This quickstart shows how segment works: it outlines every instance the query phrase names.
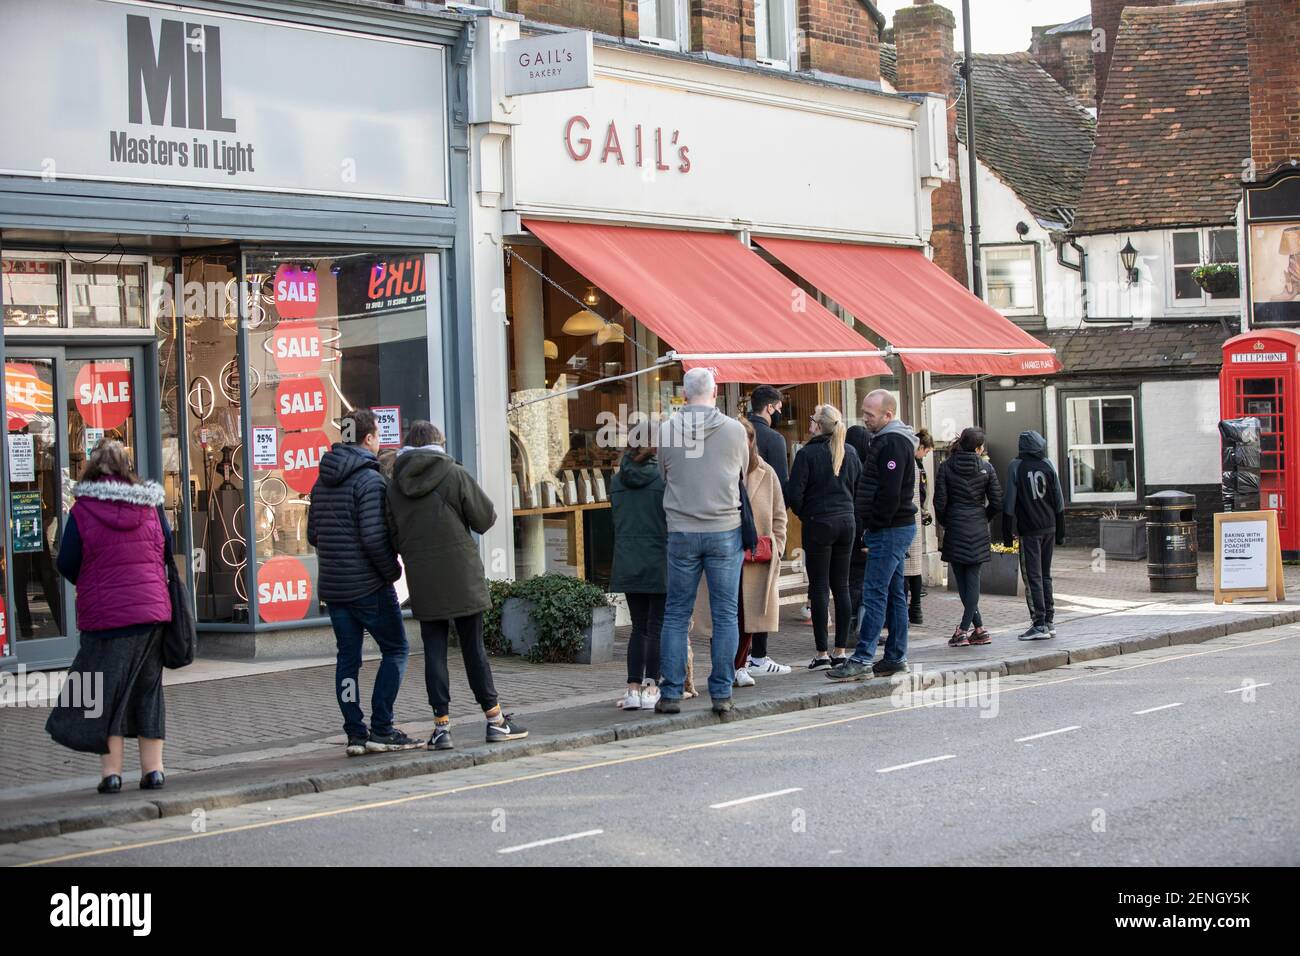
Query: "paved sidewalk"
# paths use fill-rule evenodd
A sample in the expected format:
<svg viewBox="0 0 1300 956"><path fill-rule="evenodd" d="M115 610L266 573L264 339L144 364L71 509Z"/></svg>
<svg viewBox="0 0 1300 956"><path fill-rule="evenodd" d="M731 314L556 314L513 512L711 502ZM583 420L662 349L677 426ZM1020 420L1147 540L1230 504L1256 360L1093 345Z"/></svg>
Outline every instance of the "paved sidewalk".
<svg viewBox="0 0 1300 956"><path fill-rule="evenodd" d="M615 662L602 665L531 665L517 658L493 658L494 673L503 704L531 728L529 740L488 749L482 740L482 720L470 695L456 651L452 651L453 735L459 749L451 754L414 753L345 758L330 666L263 666L200 661L190 669L168 675L167 790L147 798L137 789L109 799L96 794L98 758L57 748L44 733L45 707L0 709L0 842L105 824L281 796L466 765L474 762L713 722L707 699L688 702L679 718L622 712L613 705L623 690L625 633L618 642ZM956 594L933 587L924 602L926 625L912 629L910 660L926 670L979 667L1007 673L1150 647L1199 641L1235 631L1300 621L1300 606L1252 604L1213 606L1208 562L1201 567L1200 593L1152 595L1147 585L1145 563L1108 562L1105 570L1095 569L1089 549L1061 549L1055 568L1059 638L1050 642L1020 643L1014 636L1028 624L1023 598L985 596L981 610L995 641L987 647L950 649L945 642L961 612ZM758 687L736 691L738 717L803 708L890 692L886 680L840 686L804 669L813 649L812 630L793 607L769 642L771 656L795 668L790 676L761 679ZM399 724L414 735L427 735L433 723L424 695L421 656L412 656L396 711ZM709 657L706 643L696 641L696 680L705 690ZM1300 588L1300 568L1287 568L1288 588ZM362 670L367 694L377 662L368 661ZM135 763L135 747L128 742L127 768ZM138 774L127 773L128 788Z"/></svg>

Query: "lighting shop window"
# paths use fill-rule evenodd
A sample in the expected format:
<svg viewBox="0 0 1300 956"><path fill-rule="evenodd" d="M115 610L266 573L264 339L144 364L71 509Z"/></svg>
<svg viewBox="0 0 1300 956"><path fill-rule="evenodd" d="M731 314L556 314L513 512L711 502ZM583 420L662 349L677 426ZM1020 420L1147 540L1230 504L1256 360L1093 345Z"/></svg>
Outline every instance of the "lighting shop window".
<svg viewBox="0 0 1300 956"><path fill-rule="evenodd" d="M140 329L146 327L146 311L147 267L145 263L116 261L84 262L73 259L71 263L71 313L73 326L79 328L123 328Z"/></svg>
<svg viewBox="0 0 1300 956"><path fill-rule="evenodd" d="M794 52L794 0L755 0L754 8L756 59L760 64L788 70L793 68Z"/></svg>
<svg viewBox="0 0 1300 956"><path fill-rule="evenodd" d="M381 468L390 464L411 422L430 417L427 287L432 281L436 290L437 257L416 250L335 254L250 254L245 288L248 298L250 423L253 448L249 458L253 488L254 588L261 623L281 623L320 617L324 612L317 595L317 558L307 539L307 509L322 455L341 439L339 418L353 408L373 409L380 424Z"/></svg>
<svg viewBox="0 0 1300 956"><path fill-rule="evenodd" d="M638 0L639 39L642 43L662 48L680 51L684 49L688 32L685 14L687 0Z"/></svg>
<svg viewBox="0 0 1300 956"><path fill-rule="evenodd" d="M1066 405L1069 468L1071 485L1071 500L1076 502L1097 501L1121 502L1137 500L1137 484L1135 430L1135 401L1132 395L1068 398Z"/></svg>
<svg viewBox="0 0 1300 956"><path fill-rule="evenodd" d="M63 296L63 261L52 258L4 257L0 262L0 299L3 303L4 326L18 329L29 328L36 329L62 326Z"/></svg>
<svg viewBox="0 0 1300 956"><path fill-rule="evenodd" d="M1005 316L1032 316L1041 314L1038 301L1038 286L1036 246L1031 244L1008 246L982 247L985 282L985 300Z"/></svg>

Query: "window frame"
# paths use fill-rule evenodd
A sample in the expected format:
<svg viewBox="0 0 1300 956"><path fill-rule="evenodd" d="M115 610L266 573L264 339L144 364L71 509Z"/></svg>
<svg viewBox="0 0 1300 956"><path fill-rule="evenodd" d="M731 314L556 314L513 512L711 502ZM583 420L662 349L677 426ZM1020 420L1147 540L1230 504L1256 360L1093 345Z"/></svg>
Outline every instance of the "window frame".
<svg viewBox="0 0 1300 956"><path fill-rule="evenodd" d="M154 299L164 271L154 264L152 256L135 253L125 253L105 258L114 265L143 266L146 286L142 291L145 297L145 325L141 327L79 326L73 324L73 286L72 266L74 262L94 265L100 253L54 251L47 248L6 247L0 250L0 258L31 259L60 262L60 323L55 326L31 326L3 325L5 337L37 339L92 333L109 338L151 338L156 334L157 316Z"/></svg>
<svg viewBox="0 0 1300 956"><path fill-rule="evenodd" d="M797 9L795 0L754 0L754 28L755 62L759 65L769 68L793 72L797 69ZM770 56L771 38L769 27L768 9L770 4L779 4L785 13L785 38L787 59L778 59Z"/></svg>
<svg viewBox="0 0 1300 956"><path fill-rule="evenodd" d="M676 38L670 38L654 33L648 33L644 26L647 20L644 11L648 9L655 11L656 28L660 26L658 19L658 5L661 0L637 0L638 24L638 42L644 45L677 52L689 52L689 21L688 0L669 0L673 8L673 15Z"/></svg>
<svg viewBox="0 0 1300 956"><path fill-rule="evenodd" d="M1001 314L1014 321L1027 319L1045 321L1043 302L1043 275L1040 242L999 242L997 243L981 243L980 248L982 274L984 278L982 285L982 297L985 302ZM1030 250L1030 257L1033 269L1033 287L1034 305L1028 308L1015 308L1003 309L993 305L989 300L989 285L988 250L1019 248Z"/></svg>
<svg viewBox="0 0 1300 956"><path fill-rule="evenodd" d="M1166 283L1166 294L1170 308L1179 309L1201 308L1221 302L1230 305L1237 305L1241 302L1240 283L1238 297L1211 297L1202 289L1197 299L1181 299L1177 297L1177 274L1179 270L1187 270L1209 263L1210 236L1215 233L1226 232L1238 233L1235 225L1225 224L1214 226L1168 230L1166 242L1166 261L1168 265L1168 275ZM1194 264L1175 264L1174 237L1185 234L1196 235L1198 244L1198 262ZM1240 276L1241 267L1239 246L1240 236L1233 247L1233 258L1224 262L1238 266Z"/></svg>
<svg viewBox="0 0 1300 956"><path fill-rule="evenodd" d="M1119 389L1099 387L1060 391L1058 398L1062 458L1062 488L1067 504L1085 505L1138 503L1143 496L1142 473L1143 469L1140 414L1141 406L1139 389ZM1104 401L1118 399L1129 400L1133 411L1133 441L1123 443L1093 443L1077 445L1071 443L1071 410L1073 401ZM1121 492L1075 492L1073 484L1073 466L1072 451L1077 450L1100 450L1132 448L1134 464L1133 490Z"/></svg>

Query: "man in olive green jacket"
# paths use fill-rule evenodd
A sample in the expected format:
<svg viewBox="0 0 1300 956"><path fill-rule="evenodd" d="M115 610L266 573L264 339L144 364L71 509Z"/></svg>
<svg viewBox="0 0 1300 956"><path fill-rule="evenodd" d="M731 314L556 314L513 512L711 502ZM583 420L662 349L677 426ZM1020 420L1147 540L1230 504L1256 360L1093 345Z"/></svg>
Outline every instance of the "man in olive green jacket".
<svg viewBox="0 0 1300 956"><path fill-rule="evenodd" d="M466 470L445 452L443 433L429 422L417 421L411 424L405 445L398 454L387 492L387 518L390 536L404 564L413 616L420 622L427 690L436 725L427 747L434 750L451 750L449 707L450 699L447 653L449 626L454 619L469 684L487 719L486 738L489 743L526 737L528 732L501 712L483 641L483 613L492 606L474 533L482 534L492 527L497 517L491 501Z"/></svg>

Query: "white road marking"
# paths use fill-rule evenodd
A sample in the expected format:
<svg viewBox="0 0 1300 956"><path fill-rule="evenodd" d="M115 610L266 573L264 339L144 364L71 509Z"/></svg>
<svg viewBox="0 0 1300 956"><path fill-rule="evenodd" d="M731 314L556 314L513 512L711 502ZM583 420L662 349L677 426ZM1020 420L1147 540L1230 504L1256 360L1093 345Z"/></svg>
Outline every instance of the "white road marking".
<svg viewBox="0 0 1300 956"><path fill-rule="evenodd" d="M781 796L802 791L802 788L796 787L773 792L765 793L747 797L710 805L710 809L723 809L760 800Z"/></svg>
<svg viewBox="0 0 1300 956"><path fill-rule="evenodd" d="M1040 733L1016 739L1016 742L1025 742L1080 729L1080 725L1073 725L1067 727Z"/></svg>
<svg viewBox="0 0 1300 956"><path fill-rule="evenodd" d="M603 834L603 829L595 829L557 837L545 839L521 845L497 849L498 854L508 854L552 844L574 840Z"/></svg>
<svg viewBox="0 0 1300 956"><path fill-rule="evenodd" d="M1265 683L1254 683L1223 692L1231 694L1242 693L1243 691L1252 690L1263 687L1272 686L1271 682Z"/></svg>
<svg viewBox="0 0 1300 956"><path fill-rule="evenodd" d="M955 754L949 754L911 762L900 765L877 769L876 773L886 773L955 758Z"/></svg>
<svg viewBox="0 0 1300 956"><path fill-rule="evenodd" d="M1146 709L1133 712L1133 715L1143 715L1180 706L1182 706L1182 702L1177 702L1168 704Z"/></svg>

